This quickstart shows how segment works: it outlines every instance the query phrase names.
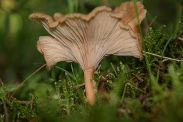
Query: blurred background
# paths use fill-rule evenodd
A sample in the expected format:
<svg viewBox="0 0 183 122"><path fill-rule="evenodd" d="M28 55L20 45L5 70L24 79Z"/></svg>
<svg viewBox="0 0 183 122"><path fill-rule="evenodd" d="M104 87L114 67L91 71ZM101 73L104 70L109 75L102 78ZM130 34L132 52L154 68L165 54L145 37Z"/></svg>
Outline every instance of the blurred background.
<svg viewBox="0 0 183 122"><path fill-rule="evenodd" d="M41 25L40 23L29 20L29 14L36 12L43 12L52 15L56 12L64 13L65 14L74 12L87 13L91 11L94 8L98 6L105 5L109 6L113 8L117 6L122 2L128 1L126 0L0 0L0 77L2 81L8 84L10 83L14 83L16 84L22 81L33 72L38 68L45 63L42 55L37 51L36 46L37 41L40 36L50 35L46 31ZM145 34L150 26L157 29L161 25L167 25L167 33L173 33L182 13L180 9L182 5L181 0L142 0L143 3L148 12L145 20L143 21L142 26L143 33ZM68 64L63 63L63 68L67 67ZM45 72L45 76L47 71L48 70L44 69L40 72ZM113 60L108 58L104 60ZM115 56L111 58L116 58Z"/></svg>

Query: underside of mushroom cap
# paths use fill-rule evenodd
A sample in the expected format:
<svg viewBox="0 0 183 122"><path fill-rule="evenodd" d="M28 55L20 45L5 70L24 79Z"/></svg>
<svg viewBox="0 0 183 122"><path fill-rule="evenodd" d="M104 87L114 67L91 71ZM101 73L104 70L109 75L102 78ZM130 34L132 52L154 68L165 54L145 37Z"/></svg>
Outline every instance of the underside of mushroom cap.
<svg viewBox="0 0 183 122"><path fill-rule="evenodd" d="M48 36L43 36L39 37L39 39L37 43L37 47L38 51L42 53L43 54L46 61L47 67L49 70L51 66L60 61L64 61L71 62L73 61L76 62L74 58L73 59L73 55L71 55L70 50L66 47L59 43L59 41L58 41L52 37Z"/></svg>
<svg viewBox="0 0 183 122"><path fill-rule="evenodd" d="M118 7L116 7L113 11L114 14L113 15L114 17L121 18L121 28L125 28L130 30L128 31L130 31L132 36L138 39L139 42L138 45L139 50L142 52L142 40L141 36L139 32L138 26L145 17L146 16L146 12L148 12L144 9L144 5L139 1L140 2L136 2L130 1L132 2L127 2L123 3ZM118 12L119 13L122 12L123 14L123 16L118 16ZM143 55L141 53L140 59L142 60Z"/></svg>
<svg viewBox="0 0 183 122"><path fill-rule="evenodd" d="M96 68L96 67L100 61L104 56L112 54L122 56L133 56L138 58L142 58L141 40L140 35L137 29L139 23L137 21L135 12L128 9L133 9L132 2L125 2L120 7L113 10L111 8L103 6L95 8L92 12L87 15L77 13L73 14L64 15L57 13L52 17L46 14L40 13L34 13L30 15L30 19L37 20L41 22L46 30L50 33L53 37L40 38L38 45L38 49L44 56L48 67L50 67L56 63L60 61L74 61L80 64L81 67L84 71L92 67ZM137 8L140 22L145 16L146 11L141 3L137 2ZM128 5L128 8L124 7ZM63 49L56 49L61 48Z"/></svg>

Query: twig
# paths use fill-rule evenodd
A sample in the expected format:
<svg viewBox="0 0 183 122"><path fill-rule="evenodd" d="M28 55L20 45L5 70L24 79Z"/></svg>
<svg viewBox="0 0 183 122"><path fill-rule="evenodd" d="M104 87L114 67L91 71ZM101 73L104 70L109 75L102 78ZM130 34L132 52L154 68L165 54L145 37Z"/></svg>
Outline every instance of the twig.
<svg viewBox="0 0 183 122"><path fill-rule="evenodd" d="M135 78L136 78L141 82L143 82L143 79L139 76L135 74L134 73Z"/></svg>
<svg viewBox="0 0 183 122"><path fill-rule="evenodd" d="M8 98L9 99L14 102L16 102L20 104L30 105L30 109L32 110L33 106L34 96L31 94L30 94L32 98L31 101L15 100L17 99L11 95L8 91L6 87L0 78L0 82L2 87L6 93L6 94ZM5 112L7 113L6 108L5 102L3 99L4 109L5 107ZM7 114L7 115L8 115L9 114ZM7 122L8 122L8 121L7 120Z"/></svg>
<svg viewBox="0 0 183 122"><path fill-rule="evenodd" d="M32 111L33 105L34 96L31 94L30 94L32 98L31 101L29 101L17 100L13 101L23 105L30 105L30 108Z"/></svg>
<svg viewBox="0 0 183 122"><path fill-rule="evenodd" d="M183 38L179 37L178 36L178 40L183 41Z"/></svg>
<svg viewBox="0 0 183 122"><path fill-rule="evenodd" d="M75 86L73 86L77 89L85 85L84 84L84 83L80 84L79 84Z"/></svg>
<svg viewBox="0 0 183 122"><path fill-rule="evenodd" d="M5 114L4 112L5 116L5 122L9 122L9 116L7 110L6 104L3 98L2 99L4 110ZM1 85L5 92L7 92L7 89L1 79L0 80Z"/></svg>
<svg viewBox="0 0 183 122"><path fill-rule="evenodd" d="M5 122L9 122L9 115L7 109L6 104L4 100L5 99L2 99L4 110L5 114L4 112L5 116L4 114L5 118Z"/></svg>
<svg viewBox="0 0 183 122"><path fill-rule="evenodd" d="M168 57L163 56L156 54L144 51L143 52L144 54L148 54L154 56L168 60L180 62L182 61L178 59L175 59Z"/></svg>
<svg viewBox="0 0 183 122"><path fill-rule="evenodd" d="M157 18L157 16L155 16L151 22L150 21L149 27L151 27L154 22Z"/></svg>
<svg viewBox="0 0 183 122"><path fill-rule="evenodd" d="M0 82L2 87L6 93L7 97L12 100L13 100L17 99L13 97L9 92L4 84L0 78Z"/></svg>
<svg viewBox="0 0 183 122"><path fill-rule="evenodd" d="M144 95L139 97L139 100L142 102L147 98L153 95L151 93L147 93L145 94Z"/></svg>

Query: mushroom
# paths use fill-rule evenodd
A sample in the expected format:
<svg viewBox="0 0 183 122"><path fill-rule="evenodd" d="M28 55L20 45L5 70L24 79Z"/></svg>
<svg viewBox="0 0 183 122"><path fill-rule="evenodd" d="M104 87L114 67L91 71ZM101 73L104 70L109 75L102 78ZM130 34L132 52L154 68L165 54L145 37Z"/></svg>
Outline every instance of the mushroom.
<svg viewBox="0 0 183 122"><path fill-rule="evenodd" d="M95 96L94 87L92 83L92 76L94 71L99 63L103 57L111 54L121 56L133 56L142 59L142 55L141 38L138 29L138 24L145 18L146 12L141 2L125 2L118 7L113 10L110 8L105 6L101 6L96 8L87 15L78 13L63 15L59 13L55 13L53 17L43 13L34 13L29 16L30 19L40 21L44 27L52 36L41 36L38 41L37 45L38 51L42 53L46 61L47 67L49 69L58 62L61 61L71 62L73 61L79 64L82 69L84 73L84 81L86 93L86 99L92 106L95 102ZM136 5L136 10L135 7L135 3Z"/></svg>

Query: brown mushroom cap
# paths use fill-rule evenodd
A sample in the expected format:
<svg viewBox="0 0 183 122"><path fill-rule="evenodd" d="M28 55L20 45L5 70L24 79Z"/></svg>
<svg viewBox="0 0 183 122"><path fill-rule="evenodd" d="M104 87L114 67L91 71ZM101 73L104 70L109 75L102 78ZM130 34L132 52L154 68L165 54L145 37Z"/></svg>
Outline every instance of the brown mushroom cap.
<svg viewBox="0 0 183 122"><path fill-rule="evenodd" d="M31 19L40 21L44 27L53 37L40 37L37 46L39 51L44 55L48 68L49 68L56 63L60 61L74 61L80 64L81 68L85 70L92 68L96 68L98 64L104 56L112 54L122 56L132 56L143 59L142 58L141 39L138 30L138 19L135 13L133 2L125 2L118 7L114 10L104 6L95 8L92 12L87 15L77 13L73 14L64 15L57 13L52 17L46 14L40 13L34 13L29 16ZM139 18L139 23L145 18L146 11L141 3L137 1L137 11Z"/></svg>

